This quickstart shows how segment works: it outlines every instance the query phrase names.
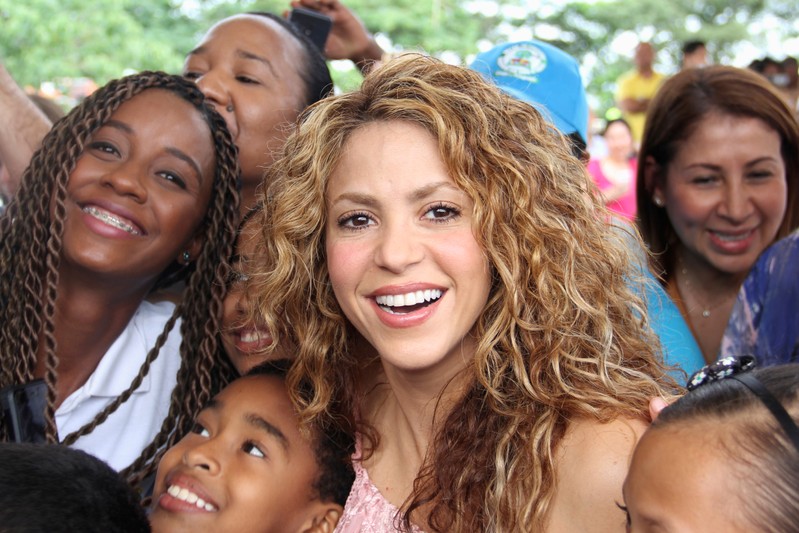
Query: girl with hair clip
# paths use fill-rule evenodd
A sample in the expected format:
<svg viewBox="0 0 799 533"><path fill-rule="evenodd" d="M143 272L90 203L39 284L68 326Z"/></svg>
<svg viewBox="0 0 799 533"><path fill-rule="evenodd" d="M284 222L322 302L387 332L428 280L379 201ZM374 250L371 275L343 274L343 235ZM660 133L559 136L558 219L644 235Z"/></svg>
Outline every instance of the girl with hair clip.
<svg viewBox="0 0 799 533"><path fill-rule="evenodd" d="M726 66L710 66L705 68L684 70L665 81L651 104L640 149L636 193L640 233L651 251L650 266L680 310L694 335L707 364L717 358L723 334L741 284L760 255L767 247L799 226L799 125L781 97L763 77L750 71Z"/></svg>
<svg viewBox="0 0 799 533"><path fill-rule="evenodd" d="M689 393L661 411L637 446L624 487L624 494L629 532L795 532L799 526L799 431L796 424L799 414L799 364L788 364L753 370L756 360L750 356L723 358L695 373L688 382Z"/></svg>
<svg viewBox="0 0 799 533"><path fill-rule="evenodd" d="M40 378L46 383L46 438L90 452L124 473L135 487L154 469L162 452L189 431L196 413L234 373L231 366L218 359L218 333L224 292L224 269L232 250L238 215L238 166L235 146L222 117L209 105L194 83L163 73L145 72L110 82L75 108L50 131L25 173L22 186L0 222L0 386L19 386ZM144 300L153 290L185 277L184 299L177 306L168 302L152 303Z"/></svg>
<svg viewBox="0 0 799 533"><path fill-rule="evenodd" d="M609 227L584 167L533 107L506 95L473 71L412 54L375 68L358 91L328 98L304 112L282 155L270 171L262 221L264 254L271 262L252 272L248 292L279 346L288 331L299 352L290 378L295 385L308 378L315 388L311 399L293 397L304 420L347 419L357 432L356 477L338 531L623 531L623 518L616 507L632 448L648 421L648 399L668 393L668 379L654 351L657 344L643 319L642 304L625 283L633 272L623 238Z"/></svg>

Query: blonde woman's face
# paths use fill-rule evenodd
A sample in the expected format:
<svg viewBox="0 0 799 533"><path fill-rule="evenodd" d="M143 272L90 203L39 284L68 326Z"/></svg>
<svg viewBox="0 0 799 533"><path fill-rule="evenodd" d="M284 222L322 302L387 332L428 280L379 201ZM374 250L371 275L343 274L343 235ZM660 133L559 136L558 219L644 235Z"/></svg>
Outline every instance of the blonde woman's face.
<svg viewBox="0 0 799 533"><path fill-rule="evenodd" d="M372 123L355 132L346 144L343 157L329 179L326 201L328 214L326 233L327 257L331 283L337 299L348 319L378 352L385 367L408 371L458 371L472 357L475 345L470 333L486 304L490 286L488 262L473 233L473 202L467 194L456 186L443 163L435 139L420 126L400 121Z"/></svg>

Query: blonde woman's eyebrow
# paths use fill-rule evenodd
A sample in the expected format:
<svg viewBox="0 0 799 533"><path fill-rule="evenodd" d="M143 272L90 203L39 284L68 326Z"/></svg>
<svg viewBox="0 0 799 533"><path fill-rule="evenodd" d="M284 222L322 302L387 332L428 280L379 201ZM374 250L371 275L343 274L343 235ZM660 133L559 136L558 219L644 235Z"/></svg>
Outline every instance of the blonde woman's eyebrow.
<svg viewBox="0 0 799 533"><path fill-rule="evenodd" d="M408 198L414 201L423 200L441 189L449 189L454 192L462 194L464 192L449 181L442 181L426 185L410 192ZM373 196L367 193L353 192L343 192L335 198L331 200L331 205L344 201L349 201L356 204L368 207L375 207L379 205L379 201Z"/></svg>

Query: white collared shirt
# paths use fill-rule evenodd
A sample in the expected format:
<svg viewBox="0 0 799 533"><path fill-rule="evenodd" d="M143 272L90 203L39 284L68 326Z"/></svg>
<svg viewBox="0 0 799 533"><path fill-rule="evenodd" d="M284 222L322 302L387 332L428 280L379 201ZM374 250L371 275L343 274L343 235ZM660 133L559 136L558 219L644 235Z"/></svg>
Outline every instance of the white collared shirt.
<svg viewBox="0 0 799 533"><path fill-rule="evenodd" d="M80 438L71 446L85 451L107 462L113 469L120 470L131 464L156 435L169 411L170 397L175 385L180 363L180 320L178 320L141 384L127 400L101 424L90 433ZM144 300L128 324L103 357L95 370L85 383L65 399L56 412L56 422L61 439L88 423L104 408L128 388L140 369L148 352L152 348L174 310L174 304L170 302L151 303Z"/></svg>

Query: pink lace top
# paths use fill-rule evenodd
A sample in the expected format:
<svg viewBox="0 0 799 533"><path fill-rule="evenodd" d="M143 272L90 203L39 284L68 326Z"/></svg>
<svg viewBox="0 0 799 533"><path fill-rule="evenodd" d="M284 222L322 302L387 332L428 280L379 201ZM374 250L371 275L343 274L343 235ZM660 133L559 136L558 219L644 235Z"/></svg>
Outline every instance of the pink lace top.
<svg viewBox="0 0 799 533"><path fill-rule="evenodd" d="M396 524L400 523L398 508L386 500L369 478L368 473L360 461L360 452L361 446L360 437L356 441L356 450L353 456L353 465L356 476L350 493L345 504L343 513L339 521L334 533L388 533L402 530L396 528ZM424 533L419 527L413 526L413 533Z"/></svg>

